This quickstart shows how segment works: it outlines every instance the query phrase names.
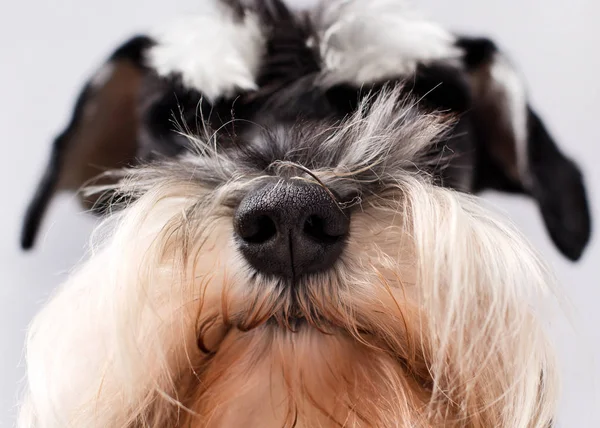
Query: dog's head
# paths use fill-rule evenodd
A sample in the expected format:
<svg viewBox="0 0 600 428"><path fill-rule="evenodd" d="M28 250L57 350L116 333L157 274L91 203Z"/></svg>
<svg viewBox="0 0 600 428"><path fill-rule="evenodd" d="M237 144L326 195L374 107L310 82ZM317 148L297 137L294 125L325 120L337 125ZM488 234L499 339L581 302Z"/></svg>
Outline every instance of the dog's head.
<svg viewBox="0 0 600 428"><path fill-rule="evenodd" d="M556 372L536 304L552 295L552 282L540 261L519 235L472 196L447 188L475 191L490 187L536 196L569 257L578 258L590 231L581 177L562 156L527 103L519 79L494 46L479 40L460 40L428 22L404 14L404 9L391 0L335 2L305 20L274 2L208 2L207 13L161 38L135 38L119 49L83 93L72 124L58 140L48 173L29 215L23 245L30 245L45 203L55 190L79 186L94 175L88 164L103 154L106 166L127 168L104 176L89 203L101 200L116 209L106 222L103 241L33 323L28 348L30 396L23 415L52 427L161 426L363 426L548 427L553 417L556 394ZM560 196L543 178L550 158L565 175L559 182L580 191Z"/></svg>
<svg viewBox="0 0 600 428"><path fill-rule="evenodd" d="M128 171L113 195L127 206L108 219L106 240L34 322L28 351L32 408L46 420L85 426L164 426L179 421L177 426L406 426L547 426L553 416L556 389L552 358L538 317L531 305L551 291L550 281L535 255L515 232L468 195L434 185L428 152L451 126L443 116L424 114L397 89L363 101L356 113L343 122L311 122L257 129L252 138L234 145L226 134L208 133L208 138L192 137L193 153Z"/></svg>

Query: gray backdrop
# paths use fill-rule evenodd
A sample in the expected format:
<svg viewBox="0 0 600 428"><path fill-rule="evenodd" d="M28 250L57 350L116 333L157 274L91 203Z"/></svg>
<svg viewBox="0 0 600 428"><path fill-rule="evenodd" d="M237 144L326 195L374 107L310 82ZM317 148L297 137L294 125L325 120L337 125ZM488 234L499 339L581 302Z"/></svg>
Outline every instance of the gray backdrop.
<svg viewBox="0 0 600 428"><path fill-rule="evenodd" d="M22 352L25 329L32 316L83 253L83 248L94 221L82 213L72 197L63 197L52 206L37 249L32 254L22 254L18 248L18 235L22 213L46 161L52 137L67 121L76 95L85 79L116 45L135 31L142 31L181 13L190 12L203 0L117 0L89 1L73 0L39 1L2 2L0 10L0 134L2 141L0 223L0 426L13 426L18 385L24 374ZM421 0L423 10L455 31L490 35L507 50L526 76L533 101L566 151L583 166L596 221L600 219L600 170L597 166L599 156L600 86L599 81L600 4L594 0L513 0L496 1L467 0ZM553 328L559 348L564 379L564 392L561 404L560 427L600 427L600 401L597 387L600 376L597 358L600 354L600 266L600 246L595 236L581 263L569 264L557 253L547 236L535 206L523 198L486 194L516 222L555 268L574 309L571 323L557 322Z"/></svg>

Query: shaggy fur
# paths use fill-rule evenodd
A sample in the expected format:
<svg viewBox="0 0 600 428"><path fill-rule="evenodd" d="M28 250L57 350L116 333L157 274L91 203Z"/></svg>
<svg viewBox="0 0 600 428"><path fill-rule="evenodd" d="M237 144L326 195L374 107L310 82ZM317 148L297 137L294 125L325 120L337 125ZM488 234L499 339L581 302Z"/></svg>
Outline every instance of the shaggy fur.
<svg viewBox="0 0 600 428"><path fill-rule="evenodd" d="M395 78L400 75L408 76L416 72L418 65L427 65L440 61L459 60L462 54L461 50L455 45L455 36L435 23L423 18L408 2L395 0L378 0L362 1L361 0L322 2L315 12L314 17L319 56L322 62L325 76L330 84L343 82L360 85L366 82L375 82Z"/></svg>
<svg viewBox="0 0 600 428"><path fill-rule="evenodd" d="M257 136L257 128L289 128L302 121L338 123L356 112L361 99L390 87L398 87L415 99L424 113L441 111L458 119L442 141L430 148L429 157L448 158L433 170L438 184L473 194L488 189L525 194L537 203L549 233L559 250L572 261L580 258L591 235L591 221L583 177L576 164L563 154L528 99L524 82L506 56L489 39L461 37L422 17L403 0L327 0L306 11L291 11L282 0L202 0L196 12L150 36L136 36L120 46L84 87L67 128L57 137L46 170L26 214L21 240L24 250L33 247L43 217L55 192L79 190L103 171L142 164L158 157L177 158L195 150L186 137L174 132L177 123L186 122L188 134L200 135L205 122L229 137L219 139L219 145L242 146ZM252 147L256 154L252 168L265 167L289 150L265 145ZM107 207L103 199L83 197L84 206L102 214Z"/></svg>
<svg viewBox="0 0 600 428"><path fill-rule="evenodd" d="M476 198L434 185L425 170L440 159L426 156L449 127L443 116L423 114L397 92L383 92L378 99L367 99L342 123L325 121L263 130L243 146L220 144L218 133L192 139L194 152L174 161L163 161L130 171L116 191L125 207L113 215L98 232L89 259L79 267L35 319L28 336L28 395L21 413L20 427L42 428L169 427L391 427L548 428L556 411L557 381L553 353L543 331L539 304L552 296L552 281L539 259L514 229L482 206ZM244 261L236 247L231 221L237 204L252 188L274 177L281 180L307 180L330 189L340 207L352 210L351 229L345 251L331 270L289 281L259 274Z"/></svg>
<svg viewBox="0 0 600 428"><path fill-rule="evenodd" d="M206 97L212 101L221 96L231 96L238 90L251 90L257 88L255 81L264 47L265 41L258 17L253 13L248 12L242 16L237 16L234 10L222 2L206 1L203 9L203 13L180 20L158 32L155 38L156 44L147 53L147 63L159 76L170 77L175 74L179 75L184 85L203 92Z"/></svg>

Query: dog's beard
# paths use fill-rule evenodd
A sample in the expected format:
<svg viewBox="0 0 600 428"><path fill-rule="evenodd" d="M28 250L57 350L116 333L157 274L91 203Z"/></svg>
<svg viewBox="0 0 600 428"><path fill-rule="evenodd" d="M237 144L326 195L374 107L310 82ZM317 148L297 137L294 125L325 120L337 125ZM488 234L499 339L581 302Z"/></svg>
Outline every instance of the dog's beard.
<svg viewBox="0 0 600 428"><path fill-rule="evenodd" d="M523 240L468 196L441 189L408 175L375 199L363 202L361 211L355 213L345 252L332 270L293 281L276 279L256 273L243 260L236 248L226 198L244 185L235 181L211 191L193 182L160 179L135 203L110 221L119 224L86 264L75 274L33 323L28 344L30 405L36 412L22 411L23 418L34 417L43 426L263 426L391 426L546 427L552 419L556 390L552 356L530 302L538 301L551 290L544 270Z"/></svg>

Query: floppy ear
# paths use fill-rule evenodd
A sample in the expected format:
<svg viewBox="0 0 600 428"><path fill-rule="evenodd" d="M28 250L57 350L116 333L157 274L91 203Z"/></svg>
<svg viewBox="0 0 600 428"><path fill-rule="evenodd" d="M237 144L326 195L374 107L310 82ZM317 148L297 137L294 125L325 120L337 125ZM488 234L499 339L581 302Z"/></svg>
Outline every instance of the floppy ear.
<svg viewBox="0 0 600 428"><path fill-rule="evenodd" d="M65 130L55 139L47 166L36 192L27 210L21 237L21 245L25 250L32 247L43 217L52 198L60 190L76 191L103 172L131 164L136 157L138 124L137 111L138 93L145 70L142 64L144 51L152 45L152 41L142 35L130 40L117 49L109 59L86 84L76 103L71 120ZM80 196L82 203L88 208L101 209L96 205L98 197L88 197Z"/></svg>
<svg viewBox="0 0 600 428"><path fill-rule="evenodd" d="M111 179L105 176L98 177L102 172L120 168L151 159L156 156L175 156L185 149L188 141L176 132L183 121L184 131L197 134L201 132L199 116L212 116L217 126L230 122L233 103L240 92L256 90L256 76L261 62L265 38L257 14L238 0L205 0L200 14L186 17L153 38L142 36L134 38L119 48L87 84L79 97L71 120L65 131L56 138L48 165L34 197L27 211L20 243L24 249L31 248L47 206L56 192L62 190L77 190L87 184L110 184ZM110 195L81 198L85 206L99 213L105 208Z"/></svg>
<svg viewBox="0 0 600 428"><path fill-rule="evenodd" d="M582 175L576 164L562 153L550 135L540 118L529 105L524 83L518 73L503 54L488 39L471 39L463 38L457 42L465 51L464 61L469 75L473 98L472 115L479 156L476 166L476 191L488 188L509 192L526 193L536 200L551 238L560 251L571 260L579 259L591 235L591 219Z"/></svg>
<svg viewBox="0 0 600 428"><path fill-rule="evenodd" d="M561 153L552 139L538 115L528 108L528 130L529 134L528 165L531 180L528 186L528 191L537 201L550 235L557 246L563 253L572 260L577 260L581 255L591 235L591 222L586 193L582 175L576 164Z"/></svg>

